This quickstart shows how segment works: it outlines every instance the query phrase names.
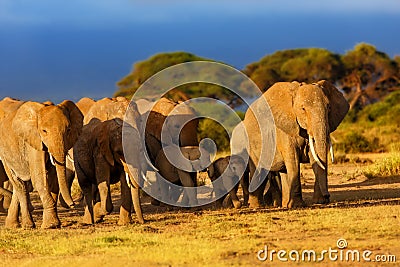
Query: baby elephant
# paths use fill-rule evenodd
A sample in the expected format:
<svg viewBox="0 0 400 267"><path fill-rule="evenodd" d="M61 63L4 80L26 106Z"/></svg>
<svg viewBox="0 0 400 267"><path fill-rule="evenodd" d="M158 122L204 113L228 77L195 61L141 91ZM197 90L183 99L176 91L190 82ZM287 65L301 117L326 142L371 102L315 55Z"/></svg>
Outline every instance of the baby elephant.
<svg viewBox="0 0 400 267"><path fill-rule="evenodd" d="M196 188L197 184L197 171L205 169L210 161L209 153L203 149L197 146L192 146L180 147L178 151L175 151L176 147L172 146L167 146L159 152L156 158L156 166L159 170L159 174L163 177L157 177L157 182L158 186L157 190L161 191L159 197L163 203L175 204L181 193L181 189L177 189L164 182L166 180L176 185L186 187L184 191L182 203L184 205L194 206L198 204L197 197L197 192ZM172 162L169 160L174 160L177 162ZM171 158L167 157L169 153Z"/></svg>
<svg viewBox="0 0 400 267"><path fill-rule="evenodd" d="M214 190L217 196L221 196L226 192L228 188L233 188L223 197L219 198L217 202L222 206L227 207L232 205L236 208L240 208L242 205L237 195L239 184L234 185L239 179L243 191L244 201L244 205L247 205L249 196L249 190L248 192L249 182L249 172L244 160L239 156L233 155L222 158L220 158L213 162L208 168L208 175L210 179L213 183ZM219 179L217 178L222 177Z"/></svg>

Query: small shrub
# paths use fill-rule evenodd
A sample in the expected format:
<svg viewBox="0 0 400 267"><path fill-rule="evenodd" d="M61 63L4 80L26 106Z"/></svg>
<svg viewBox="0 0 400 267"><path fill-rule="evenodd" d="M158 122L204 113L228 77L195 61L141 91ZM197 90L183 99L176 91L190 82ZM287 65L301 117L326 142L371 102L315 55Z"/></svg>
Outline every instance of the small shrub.
<svg viewBox="0 0 400 267"><path fill-rule="evenodd" d="M367 167L363 172L364 175L368 178L378 177L391 176L400 175L400 153L393 153L391 156L375 162L372 166Z"/></svg>
<svg viewBox="0 0 400 267"><path fill-rule="evenodd" d="M343 142L338 146L341 146L341 150L342 150L346 153L355 153L360 152L362 153L367 152L371 152L376 148L377 144L373 144L368 141L365 137L357 132L352 131L345 135Z"/></svg>

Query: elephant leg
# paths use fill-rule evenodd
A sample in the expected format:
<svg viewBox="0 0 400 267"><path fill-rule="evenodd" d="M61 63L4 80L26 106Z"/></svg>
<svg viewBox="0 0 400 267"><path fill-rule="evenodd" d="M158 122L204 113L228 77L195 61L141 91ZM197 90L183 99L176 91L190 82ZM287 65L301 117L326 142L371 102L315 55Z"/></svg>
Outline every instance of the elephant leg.
<svg viewBox="0 0 400 267"><path fill-rule="evenodd" d="M315 163L314 163L312 159L312 165L315 176L314 190L313 197L313 202L319 204L328 204L330 201L330 196L329 194L325 196L323 194L321 190L321 188L319 184L319 181L324 179L327 184L327 170L324 170L319 166Z"/></svg>
<svg viewBox="0 0 400 267"><path fill-rule="evenodd" d="M100 215L106 215L111 213L113 209L110 192L110 186L109 182L105 181L98 183L98 188L100 196L101 206Z"/></svg>
<svg viewBox="0 0 400 267"><path fill-rule="evenodd" d="M241 208L242 206L242 204L237 195L238 187L238 185L236 185L235 188L230 191L229 194L230 197L234 207L237 209Z"/></svg>
<svg viewBox="0 0 400 267"><path fill-rule="evenodd" d="M18 219L19 215L19 211L21 211L22 222L21 226L25 229L36 228L30 211L29 210L29 194L26 183L20 179L12 172L5 166L4 166L7 174L12 184L13 188L13 194L7 216L6 223L6 227L14 228L19 226L19 221Z"/></svg>
<svg viewBox="0 0 400 267"><path fill-rule="evenodd" d="M184 195L187 195L188 201L189 199L189 204L190 206L194 206L198 204L197 197L197 193L196 182L192 180L192 174L181 170L177 170L180 180L182 184L185 188L184 189Z"/></svg>
<svg viewBox="0 0 400 267"><path fill-rule="evenodd" d="M9 208L8 209L8 213L5 222L5 227L8 228L17 228L21 226L19 220L19 213L20 209L19 202L17 195L17 194L14 193L12 196Z"/></svg>
<svg viewBox="0 0 400 267"><path fill-rule="evenodd" d="M263 195L268 179L264 179L264 180L258 188L252 192L249 192L249 207L252 208L258 208L262 206L263 204ZM255 179L259 179L258 180L263 178L263 172L260 173L256 172L256 168L253 162L249 159L249 167L251 180Z"/></svg>
<svg viewBox="0 0 400 267"><path fill-rule="evenodd" d="M120 178L121 192L121 202L119 218L118 225L127 225L127 224L131 223L132 198L131 191L129 187L127 179L125 173L123 173Z"/></svg>
<svg viewBox="0 0 400 267"><path fill-rule="evenodd" d="M295 171L290 172L292 173L280 173L282 181L282 207L288 208L301 207L305 206L305 204L303 200L302 201L301 188L299 173L299 170Z"/></svg>
<svg viewBox="0 0 400 267"><path fill-rule="evenodd" d="M278 207L282 206L282 188L279 176L272 172L269 172L268 176L269 186L267 191L264 196L264 200L267 206Z"/></svg>
<svg viewBox="0 0 400 267"><path fill-rule="evenodd" d="M57 214L56 203L50 191L49 180L52 177L48 177L45 162L45 155L43 151L32 151L30 161L29 163L30 167L31 180L34 188L36 189L39 194L43 207L43 221L41 227L43 229L55 228L59 228L61 224ZM22 203L20 199L21 205Z"/></svg>
<svg viewBox="0 0 400 267"><path fill-rule="evenodd" d="M247 170L240 180L240 184L242 188L243 194L243 199L244 197L243 204L244 206L248 206L249 198L249 174Z"/></svg>
<svg viewBox="0 0 400 267"><path fill-rule="evenodd" d="M145 221L143 217L142 206L141 208L140 192L140 188L136 181L140 180L139 179L140 171L137 169L131 171L135 171L135 173L132 172L133 177L131 177L129 176L131 183L131 188L130 186L131 192L132 201L134 208L134 210L138 219L139 223L143 224Z"/></svg>
<svg viewBox="0 0 400 267"><path fill-rule="evenodd" d="M94 220L93 201L93 195L92 184L90 181L89 177L87 177L78 164L75 162L76 173L78 180L78 182L84 196L85 204L86 202L85 208L85 212L82 221L83 224L94 224Z"/></svg>
<svg viewBox="0 0 400 267"><path fill-rule="evenodd" d="M223 202L226 196L225 187L224 187L222 179L217 179L212 181L213 189L214 192L217 199L215 202L216 209L217 208L222 208L223 206Z"/></svg>

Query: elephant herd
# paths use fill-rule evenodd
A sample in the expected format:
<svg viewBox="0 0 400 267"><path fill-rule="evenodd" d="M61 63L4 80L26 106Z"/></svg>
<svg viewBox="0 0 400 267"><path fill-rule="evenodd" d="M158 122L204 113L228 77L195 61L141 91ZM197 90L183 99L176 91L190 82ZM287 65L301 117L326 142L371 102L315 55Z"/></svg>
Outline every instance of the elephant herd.
<svg viewBox="0 0 400 267"><path fill-rule="evenodd" d="M276 83L250 106L243 121L233 130L231 141L231 155L210 163L210 156L199 144L197 132L199 121L193 109L187 105L162 98L154 103L146 100L130 101L122 97L106 98L96 101L85 97L76 103L65 101L57 105L50 103L25 102L7 97L0 101L0 211L8 210L5 226L9 228L34 228L35 224L32 217L33 206L30 201L30 193L33 189L37 191L43 206L42 228L57 228L61 225L57 212L58 203L67 208L74 208L76 204L71 196L71 185L76 177L84 198L85 210L82 221L85 225L99 222L113 210L113 206L110 185L120 183L121 203L118 225L130 224L133 209L140 224L144 222L140 198L140 188L150 182L149 174L155 174L152 189L152 204L175 203L182 194L182 203L188 206L197 206L197 170L206 170L211 181L214 193L226 195L218 200L219 205L239 207L246 205L257 207L266 203L290 208L304 205L302 197L300 178L300 163L310 162L315 175L314 198L315 203L329 203L327 172L328 151L331 146L330 133L336 129L348 111L349 105L340 92L328 81L320 81L313 84L294 82ZM179 154L190 163L188 167L180 168L171 163L170 157ZM265 160L264 132L273 132L273 142L267 141L268 160ZM272 115L257 114L267 102ZM175 192L169 184L184 186L182 191ZM243 194L243 203L238 196L239 179ZM218 179L222 174L229 179ZM123 140L129 136L129 143ZM225 188L231 191L223 194Z"/></svg>

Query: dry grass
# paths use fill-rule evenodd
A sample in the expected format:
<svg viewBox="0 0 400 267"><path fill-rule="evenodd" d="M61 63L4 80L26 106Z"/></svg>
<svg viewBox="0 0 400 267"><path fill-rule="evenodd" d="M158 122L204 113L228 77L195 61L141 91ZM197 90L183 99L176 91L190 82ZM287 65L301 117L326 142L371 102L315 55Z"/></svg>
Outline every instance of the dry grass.
<svg viewBox="0 0 400 267"><path fill-rule="evenodd" d="M75 229L67 228L49 231L39 230L28 231L0 229L0 261L9 266L53 266L56 262L57 266L109 266L113 265L144 266L179 266L183 265L202 266L254 265L258 263L255 253L266 245L272 249L298 250L307 249L321 250L335 247L337 239L345 237L351 249L369 249L377 253L388 253L400 256L399 230L400 206L394 206L382 206L351 208L307 209L287 211L279 210L264 210L257 212L250 210L242 210L187 212L171 212L163 214L156 214L145 216L151 221L145 225L134 224L127 227L118 227L110 225Z"/></svg>

